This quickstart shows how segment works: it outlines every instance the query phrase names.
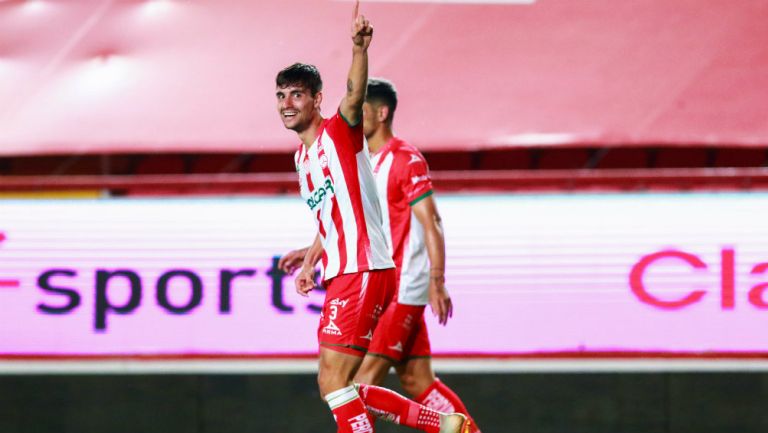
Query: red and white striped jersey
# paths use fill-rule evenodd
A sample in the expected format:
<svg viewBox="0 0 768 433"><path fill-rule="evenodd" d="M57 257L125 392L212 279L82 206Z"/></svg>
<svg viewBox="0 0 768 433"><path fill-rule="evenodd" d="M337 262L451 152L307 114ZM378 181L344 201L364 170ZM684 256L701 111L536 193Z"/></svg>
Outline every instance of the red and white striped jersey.
<svg viewBox="0 0 768 433"><path fill-rule="evenodd" d="M379 196L380 205L383 211L384 227L398 272L398 303L410 305L426 305L428 301L429 271L429 261L425 243L424 229L411 210L411 206L420 200L432 194L432 184L427 164L422 154L413 146L395 137L375 154L370 156Z"/></svg>
<svg viewBox="0 0 768 433"><path fill-rule="evenodd" d="M298 173L301 195L315 216L324 251L322 257L323 280L328 280L338 275L394 267L382 224L382 214L378 200L367 148L364 144L362 123L351 128L338 112L333 117L323 120L316 141L308 148L301 143L295 155L296 168Z"/></svg>

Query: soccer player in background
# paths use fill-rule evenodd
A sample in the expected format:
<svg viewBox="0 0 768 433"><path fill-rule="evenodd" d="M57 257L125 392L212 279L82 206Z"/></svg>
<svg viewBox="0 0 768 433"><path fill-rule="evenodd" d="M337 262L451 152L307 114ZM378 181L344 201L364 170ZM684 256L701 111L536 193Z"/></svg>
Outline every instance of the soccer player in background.
<svg viewBox="0 0 768 433"><path fill-rule="evenodd" d="M364 132L369 148L387 235L397 270L398 289L396 302L391 303L377 326L371 346L355 380L364 383L381 384L391 367L395 367L404 390L418 402L441 412L469 414L461 399L446 385L436 377L431 364L431 349L425 321L423 316L426 304L430 305L440 324L445 325L452 314L453 305L445 285L445 245L441 220L433 195L433 190L427 162L418 149L393 135L392 124L397 104L397 94L393 83L382 79L369 79L364 107ZM470 430L474 433L480 432L473 419Z"/></svg>
<svg viewBox="0 0 768 433"><path fill-rule="evenodd" d="M370 163L364 144L362 120L368 70L368 51L374 29L363 16L358 14L359 2L356 2L352 28L353 54L347 82L347 91L335 115L327 119L321 116L322 82L316 67L304 64L294 64L280 71L276 78L277 108L285 127L296 132L301 142L295 156L301 194L314 214L318 225L318 233L307 251L295 281L297 292L305 296L314 288L315 265L322 260L326 296L318 328L319 356L318 384L321 394L333 413L340 433L365 433L375 431L371 414L430 433L469 433L469 420L462 414L444 414L409 400L389 390L371 385L354 385L353 380L367 350L380 315L388 306L396 289L396 275L381 221L381 213Z"/></svg>
<svg viewBox="0 0 768 433"><path fill-rule="evenodd" d="M452 313L452 301L445 287L445 248L441 221L434 198L428 166L422 154L417 149L394 135L392 125L397 103L397 93L392 83L382 79L369 79L363 111L363 128L370 152L380 205L383 212L384 229L397 270L397 298L387 308L374 332L372 342L354 381L369 384L380 385L394 365L404 390L418 402L441 412L460 412L469 417L468 411L459 397L446 385L436 377L431 364L431 351L424 315L425 306L429 303L440 324L446 324ZM303 262L307 248L290 252L281 258L279 265L284 271L291 273ZM472 433L480 433L473 420L470 425Z"/></svg>

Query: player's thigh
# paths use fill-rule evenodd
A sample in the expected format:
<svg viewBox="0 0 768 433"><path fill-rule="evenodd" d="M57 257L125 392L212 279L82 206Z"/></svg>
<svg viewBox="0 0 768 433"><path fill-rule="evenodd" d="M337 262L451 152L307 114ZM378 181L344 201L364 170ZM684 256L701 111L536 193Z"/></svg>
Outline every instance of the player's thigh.
<svg viewBox="0 0 768 433"><path fill-rule="evenodd" d="M401 385L406 393L413 397L421 396L432 384L436 379L434 371L432 367L431 357L421 357L419 358L410 358L405 362L396 366L396 371L400 380Z"/></svg>
<svg viewBox="0 0 768 433"><path fill-rule="evenodd" d="M362 364L355 377L354 381L358 383L362 383L374 385L381 385L386 377L393 364L392 360L379 356L368 354L363 360Z"/></svg>
<svg viewBox="0 0 768 433"><path fill-rule="evenodd" d="M331 392L343 388L352 384L352 380L361 365L363 358L361 355L334 350L320 346L318 378L318 383L322 396L326 395Z"/></svg>

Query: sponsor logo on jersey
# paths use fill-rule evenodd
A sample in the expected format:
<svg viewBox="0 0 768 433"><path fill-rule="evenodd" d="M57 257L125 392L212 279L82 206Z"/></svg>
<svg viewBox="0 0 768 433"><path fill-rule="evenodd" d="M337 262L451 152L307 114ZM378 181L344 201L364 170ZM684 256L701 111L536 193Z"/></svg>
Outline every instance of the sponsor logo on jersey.
<svg viewBox="0 0 768 433"><path fill-rule="evenodd" d="M352 418L348 419L348 421L352 430L352 433L373 433L374 430L366 413L362 413Z"/></svg>
<svg viewBox="0 0 768 433"><path fill-rule="evenodd" d="M326 197L335 193L334 187L333 183L330 178L326 178L324 183L318 187L311 193L311 197L306 201L311 210L314 210L317 206L321 204Z"/></svg>
<svg viewBox="0 0 768 433"><path fill-rule="evenodd" d="M414 185L419 183L420 182L429 180L429 176L427 175L424 175L420 176L413 176L411 179L411 181Z"/></svg>
<svg viewBox="0 0 768 433"><path fill-rule="evenodd" d="M342 333L332 320L329 320L329 324L325 326L322 331L324 334L331 335L341 336L343 334Z"/></svg>
<svg viewBox="0 0 768 433"><path fill-rule="evenodd" d="M334 299L330 301L330 305L336 305L342 307L342 308L346 306L348 302L348 299L346 299L342 300L338 298L334 298Z"/></svg>

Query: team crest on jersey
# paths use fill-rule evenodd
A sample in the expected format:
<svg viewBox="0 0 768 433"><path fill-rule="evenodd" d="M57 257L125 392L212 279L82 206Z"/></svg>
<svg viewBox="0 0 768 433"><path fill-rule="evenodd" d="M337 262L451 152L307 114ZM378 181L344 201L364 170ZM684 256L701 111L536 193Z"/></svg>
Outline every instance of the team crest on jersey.
<svg viewBox="0 0 768 433"><path fill-rule="evenodd" d="M311 210L314 210L317 206L321 204L326 197L335 193L335 191L333 183L329 177L327 177L322 185L318 186L312 193L311 191L311 197L307 199L307 203Z"/></svg>
<svg viewBox="0 0 768 433"><path fill-rule="evenodd" d="M326 169L328 166L328 157L324 154L319 157L319 163L321 167L321 168Z"/></svg>

